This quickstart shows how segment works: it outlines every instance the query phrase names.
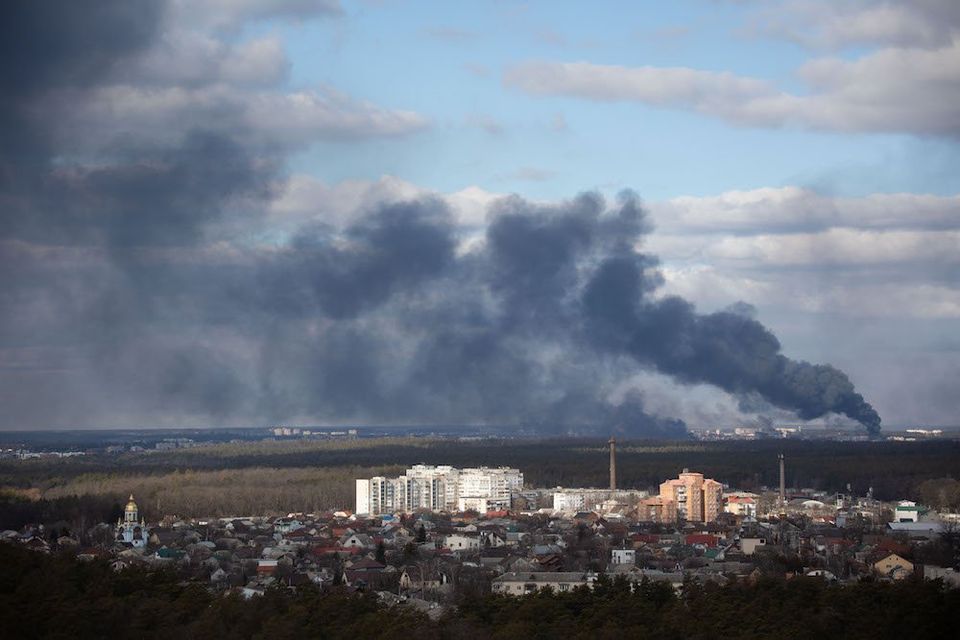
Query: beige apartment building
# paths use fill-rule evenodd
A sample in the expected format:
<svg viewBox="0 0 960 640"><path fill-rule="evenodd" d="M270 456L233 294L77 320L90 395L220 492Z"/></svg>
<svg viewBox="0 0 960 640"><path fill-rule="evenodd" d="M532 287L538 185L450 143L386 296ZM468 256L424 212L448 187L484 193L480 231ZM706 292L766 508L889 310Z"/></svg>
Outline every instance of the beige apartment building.
<svg viewBox="0 0 960 640"><path fill-rule="evenodd" d="M716 520L719 514L723 512L723 497L722 484L712 479L705 479L703 474L684 469L678 478L665 481L660 486L659 496L642 501L640 507L642 518L658 522L675 522L679 520L702 522L710 522Z"/></svg>

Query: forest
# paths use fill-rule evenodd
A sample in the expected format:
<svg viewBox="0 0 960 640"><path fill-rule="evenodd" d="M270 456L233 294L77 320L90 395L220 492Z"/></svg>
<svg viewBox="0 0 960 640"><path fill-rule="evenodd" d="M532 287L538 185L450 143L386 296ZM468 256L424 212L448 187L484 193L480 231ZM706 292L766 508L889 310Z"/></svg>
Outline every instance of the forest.
<svg viewBox="0 0 960 640"><path fill-rule="evenodd" d="M172 513L184 517L240 515L269 515L300 511L314 512L353 507L354 478L397 474L412 463L449 464L456 466L507 465L521 468L529 487L604 486L608 483L608 455L605 441L594 439L524 439L465 441L423 438L379 438L330 441L297 440L229 443L186 449L51 459L0 461L0 529L18 528L32 521L72 528L92 525L98 518L111 516L132 492L149 521ZM787 487L804 487L862 495L872 488L875 496L885 500L911 498L940 509L960 507L960 443L953 441L919 442L833 442L776 440L716 442L684 441L626 441L618 444L618 482L624 488L650 489L687 467L740 489L753 490L778 483L777 454L782 451L787 458Z"/></svg>
<svg viewBox="0 0 960 640"><path fill-rule="evenodd" d="M268 638L272 640L291 638L476 638L566 638L743 639L766 638L795 639L841 637L850 639L953 638L960 599L960 590L946 588L938 581L862 582L847 586L831 585L817 578L769 579L732 583L722 587L685 583L679 594L663 583L644 582L632 591L625 580L600 579L592 590L585 587L566 593L541 592L526 596L466 596L453 608L435 620L408 607L382 605L374 594L353 593L338 587L323 592L315 586L268 589L265 595L246 600L240 594L214 595L198 583L184 582L172 571L129 568L116 573L105 560L81 562L67 556L51 556L0 543L0 566L4 567L4 580L0 581L0 620L7 638Z"/></svg>

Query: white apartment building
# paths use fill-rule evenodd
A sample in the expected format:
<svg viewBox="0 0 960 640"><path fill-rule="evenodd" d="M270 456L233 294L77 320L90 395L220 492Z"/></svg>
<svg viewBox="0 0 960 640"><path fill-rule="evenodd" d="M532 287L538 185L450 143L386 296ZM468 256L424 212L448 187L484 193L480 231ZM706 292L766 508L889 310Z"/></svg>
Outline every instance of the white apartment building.
<svg viewBox="0 0 960 640"><path fill-rule="evenodd" d="M468 511L475 511L482 514L491 511L499 511L509 509L511 505L511 498L462 497L459 497L457 505L457 510L461 512Z"/></svg>
<svg viewBox="0 0 960 640"><path fill-rule="evenodd" d="M513 493L521 491L523 484L523 477L519 470L505 467L495 468L480 467L463 469L459 474L458 487L458 496L462 498L487 498L495 500L509 500Z"/></svg>
<svg viewBox="0 0 960 640"><path fill-rule="evenodd" d="M612 506L631 504L648 496L648 492L640 490L619 490L612 492L608 489L584 488L568 488L558 487L552 491L553 511L558 514L569 515L584 511L590 511L609 512Z"/></svg>
<svg viewBox="0 0 960 640"><path fill-rule="evenodd" d="M480 467L460 470L446 465L437 466L421 464L408 468L404 474L397 478L376 477L356 480L356 514L375 514L399 512L409 512L421 509L436 511L454 511L483 506L485 511L492 506L499 508L511 506L511 495L523 488L523 475L519 470L505 467L495 468Z"/></svg>
<svg viewBox="0 0 960 640"><path fill-rule="evenodd" d="M584 493L580 492L559 492L553 493L553 510L557 512L570 513L577 513L585 510L586 501Z"/></svg>

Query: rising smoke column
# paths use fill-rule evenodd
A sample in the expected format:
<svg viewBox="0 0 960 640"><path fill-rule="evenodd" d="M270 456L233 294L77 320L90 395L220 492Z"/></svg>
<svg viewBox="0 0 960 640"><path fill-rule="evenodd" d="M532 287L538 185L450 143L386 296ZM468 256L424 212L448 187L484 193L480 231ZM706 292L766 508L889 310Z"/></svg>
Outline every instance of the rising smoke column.
<svg viewBox="0 0 960 640"><path fill-rule="evenodd" d="M599 346L610 351L629 353L640 362L687 383L708 383L735 394L756 393L772 405L795 412L802 419L813 419L832 412L845 415L861 423L871 436L880 433L880 417L855 389L846 374L831 366L792 360L780 353L781 347L776 337L756 320L729 310L705 315L697 314L691 302L672 296L654 301L647 296L646 262L642 256L622 255L605 259L590 280L584 292L583 301L588 330Z"/></svg>

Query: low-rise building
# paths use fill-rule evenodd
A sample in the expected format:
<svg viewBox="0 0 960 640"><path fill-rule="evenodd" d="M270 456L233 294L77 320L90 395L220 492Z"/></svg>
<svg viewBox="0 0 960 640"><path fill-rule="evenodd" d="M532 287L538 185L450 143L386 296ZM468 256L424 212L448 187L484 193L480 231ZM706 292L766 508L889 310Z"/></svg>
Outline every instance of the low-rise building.
<svg viewBox="0 0 960 640"><path fill-rule="evenodd" d="M480 551L480 541L479 537L459 534L445 536L444 543L444 547L458 553L467 553Z"/></svg>
<svg viewBox="0 0 960 640"><path fill-rule="evenodd" d="M899 502L895 508L894 515L894 521L902 523L905 522L919 522L920 508L915 502L905 500Z"/></svg>
<svg viewBox="0 0 960 640"><path fill-rule="evenodd" d="M542 589L549 588L556 592L565 592L581 586L591 586L597 579L596 573L587 572L508 572L494 579L492 583L492 592L513 595L522 595L535 592Z"/></svg>
<svg viewBox="0 0 960 640"><path fill-rule="evenodd" d="M905 578L912 574L915 566L910 562L897 554L892 553L873 564L873 569L878 572L881 576L897 580Z"/></svg>
<svg viewBox="0 0 960 640"><path fill-rule="evenodd" d="M740 547L743 554L747 556L753 555L756 551L765 547L767 543L766 538L760 537L746 537L740 539Z"/></svg>
<svg viewBox="0 0 960 640"><path fill-rule="evenodd" d="M636 549L613 549L611 552L611 563L617 565L636 565Z"/></svg>

